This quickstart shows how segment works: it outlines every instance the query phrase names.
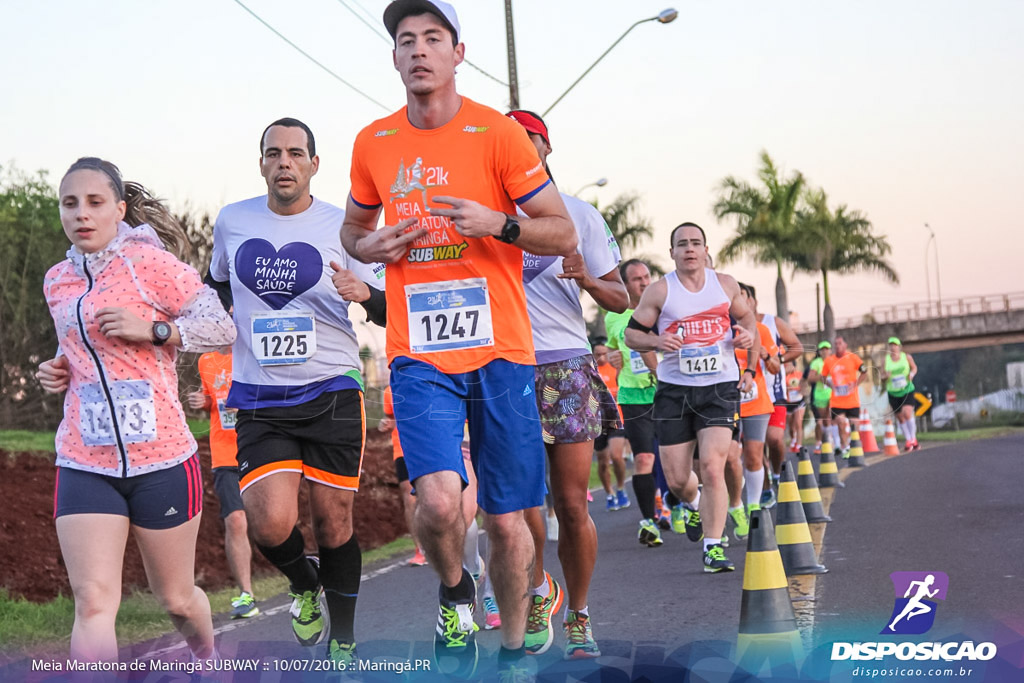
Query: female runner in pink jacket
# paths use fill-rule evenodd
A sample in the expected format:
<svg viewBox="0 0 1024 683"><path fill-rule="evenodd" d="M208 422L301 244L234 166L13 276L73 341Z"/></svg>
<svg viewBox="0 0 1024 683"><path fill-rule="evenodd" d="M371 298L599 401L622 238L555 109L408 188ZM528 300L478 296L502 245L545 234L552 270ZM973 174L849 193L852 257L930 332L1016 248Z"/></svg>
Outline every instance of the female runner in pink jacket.
<svg viewBox="0 0 1024 683"><path fill-rule="evenodd" d="M203 285L199 274L164 247L187 251L189 244L178 221L140 185L123 182L115 165L96 158L82 158L72 165L61 181L59 195L61 224L72 245L65 260L48 270L43 288L60 340L56 358L41 363L37 376L43 387L54 394L65 391L64 416L57 433L56 529L75 600L75 619L71 637L71 656L84 661L117 661L117 647L114 626L121 595L123 555L130 528L142 554L150 587L188 643L194 657L205 658L214 654L209 601L194 581L194 557L202 504L202 485L196 448L179 401L175 360L179 349L200 353L233 343L235 327L213 291Z"/></svg>

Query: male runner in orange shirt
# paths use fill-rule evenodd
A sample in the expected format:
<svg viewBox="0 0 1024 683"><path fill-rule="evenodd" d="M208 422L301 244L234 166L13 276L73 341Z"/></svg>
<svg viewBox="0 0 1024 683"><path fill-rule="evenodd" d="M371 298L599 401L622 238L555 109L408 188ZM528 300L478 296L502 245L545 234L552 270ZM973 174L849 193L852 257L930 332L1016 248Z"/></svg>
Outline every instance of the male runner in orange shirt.
<svg viewBox="0 0 1024 683"><path fill-rule="evenodd" d="M859 385L869 380L866 370L866 366L859 356L849 351L845 339L841 336L837 336L834 343L834 353L824 361L821 374L826 384L833 388L830 404L832 418L839 426L841 445L844 457L848 457L850 437L850 420L858 420L860 415Z"/></svg>
<svg viewBox="0 0 1024 683"><path fill-rule="evenodd" d="M407 107L366 127L357 137L352 155L351 190L341 235L344 246L357 260L387 262L387 348L399 430L410 478L417 492L416 533L441 582L434 654L441 672L468 677L476 671L477 653L472 615L476 587L461 562L465 528L460 493L468 480L461 452L463 425L469 419L473 463L479 478L478 502L488 516L493 582L502 618L502 643L498 666L507 671L522 659L533 543L522 510L543 504L545 457L534 390L534 347L522 282L523 250L539 255L570 255L576 251L576 232L524 129L514 121L457 93L453 74L465 56L456 12L447 2L422 0L396 0L385 9L384 25L396 42L392 58L406 88ZM515 218L517 204L529 218ZM386 227L375 229L382 211Z"/></svg>

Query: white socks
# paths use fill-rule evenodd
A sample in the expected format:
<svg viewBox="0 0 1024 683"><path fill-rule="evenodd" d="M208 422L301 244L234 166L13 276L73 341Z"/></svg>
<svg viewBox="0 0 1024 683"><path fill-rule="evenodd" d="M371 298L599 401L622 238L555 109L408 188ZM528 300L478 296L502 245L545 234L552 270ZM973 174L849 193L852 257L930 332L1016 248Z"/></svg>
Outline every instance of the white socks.
<svg viewBox="0 0 1024 683"><path fill-rule="evenodd" d="M744 498L747 505L760 502L764 481L764 469L760 468L755 471L750 471L744 468L744 479L745 487Z"/></svg>

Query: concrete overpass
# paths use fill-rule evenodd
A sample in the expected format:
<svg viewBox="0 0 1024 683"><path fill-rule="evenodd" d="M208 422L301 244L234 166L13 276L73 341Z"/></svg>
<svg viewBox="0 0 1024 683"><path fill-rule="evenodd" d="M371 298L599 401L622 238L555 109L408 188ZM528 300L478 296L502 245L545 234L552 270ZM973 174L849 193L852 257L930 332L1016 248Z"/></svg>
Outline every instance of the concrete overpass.
<svg viewBox="0 0 1024 683"><path fill-rule="evenodd" d="M949 300L876 307L860 318L836 320L836 333L844 337L851 348L857 350L862 357L873 356L890 336L900 337L906 351L916 353L1007 344L1024 342L1024 291L1012 294L972 297ZM824 336L823 332L819 335L814 326L801 325L795 330L807 350L811 351Z"/></svg>

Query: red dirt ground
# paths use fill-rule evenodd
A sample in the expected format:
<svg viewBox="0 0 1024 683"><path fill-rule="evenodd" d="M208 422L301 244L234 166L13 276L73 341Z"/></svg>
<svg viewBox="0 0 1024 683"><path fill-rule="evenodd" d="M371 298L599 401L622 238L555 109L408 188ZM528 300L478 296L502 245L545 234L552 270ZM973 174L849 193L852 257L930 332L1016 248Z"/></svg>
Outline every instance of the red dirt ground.
<svg viewBox="0 0 1024 683"><path fill-rule="evenodd" d="M10 453L0 450L0 502L5 508L0 517L0 586L13 595L37 602L47 601L60 594L71 595L52 518L55 471L52 454ZM368 431L360 488L355 500L354 525L362 550L379 547L408 532L404 522L397 480L394 473L390 436ZM223 526L209 468L208 439L199 439L199 451L203 463L205 491L204 510L197 547L196 582L203 589L214 590L230 586L232 582L223 551ZM134 542L129 541L125 560L123 585L126 593L147 585L141 559ZM257 574L274 571L258 552L254 553ZM309 551L316 549L310 533L308 518L300 523ZM305 498L304 486L299 499ZM300 509L308 509L303 501Z"/></svg>

